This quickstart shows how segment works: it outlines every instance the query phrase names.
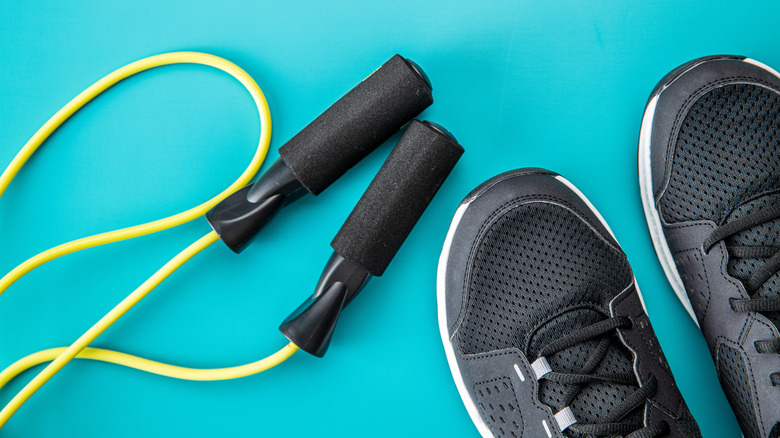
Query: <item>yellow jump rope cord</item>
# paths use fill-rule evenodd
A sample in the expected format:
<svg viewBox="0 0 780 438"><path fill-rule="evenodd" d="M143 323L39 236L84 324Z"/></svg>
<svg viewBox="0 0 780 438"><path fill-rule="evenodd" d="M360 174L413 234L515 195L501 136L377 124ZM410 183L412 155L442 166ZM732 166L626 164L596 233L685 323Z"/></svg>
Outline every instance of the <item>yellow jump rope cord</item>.
<svg viewBox="0 0 780 438"><path fill-rule="evenodd" d="M174 52L154 56L134 62L108 75L81 93L53 116L25 145L0 177L0 197L21 168L38 148L61 124L93 98L120 81L139 72L163 65L186 63L206 65L217 68L233 76L245 86L257 105L261 123L261 136L257 151L249 166L236 182L214 198L190 210L157 221L76 240L48 250L24 262L0 280L0 294L23 276L42 264L62 256L84 249L154 233L188 222L201 216L223 199L250 182L262 165L270 144L271 127L270 110L261 89L249 75L236 65L216 56L194 52ZM44 362L52 361L0 411L0 428L2 428L14 413L42 386L75 357L109 362L175 378L194 380L222 380L242 377L264 371L281 363L299 349L291 343L266 359L238 367L207 370L178 367L108 350L88 348L88 345L177 269L197 254L218 240L216 233L210 232L191 245L166 264L69 347L46 350L29 356L11 365L0 374L0 388L23 371Z"/></svg>
<svg viewBox="0 0 780 438"><path fill-rule="evenodd" d="M271 136L271 117L267 102L259 86L246 72L236 65L222 58L204 53L190 52L173 52L148 57L129 64L107 75L78 95L47 121L32 137L15 157L0 177L0 197L25 163L49 136L72 115L99 94L122 80L140 72L164 65L189 63L209 66L222 70L237 79L250 93L258 109L261 125L261 135L257 150L248 167L236 181L217 196L202 204L184 212L152 222L80 239L54 247L35 256L24 262L0 279L0 294L23 276L38 267L59 257L88 248L146 235L171 228L193 220L202 216L226 197L248 184L261 168L269 148Z"/></svg>
<svg viewBox="0 0 780 438"><path fill-rule="evenodd" d="M150 373L173 378L195 381L213 381L234 379L256 374L267 370L283 362L299 350L295 345L289 344L281 350L268 357L252 363L235 367L212 369L196 369L177 366L154 361L123 353L109 350L87 347L78 354L75 358L106 362L132 368ZM28 369L38 365L55 359L67 349L63 347L45 350L32 354L16 362L0 373L0 388L17 376Z"/></svg>

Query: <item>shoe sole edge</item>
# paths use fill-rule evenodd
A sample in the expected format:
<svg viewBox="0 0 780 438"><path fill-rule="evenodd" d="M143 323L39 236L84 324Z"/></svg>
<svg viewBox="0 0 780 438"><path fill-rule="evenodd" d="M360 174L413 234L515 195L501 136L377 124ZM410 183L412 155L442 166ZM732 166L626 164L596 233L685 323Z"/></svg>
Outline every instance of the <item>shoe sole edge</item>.
<svg viewBox="0 0 780 438"><path fill-rule="evenodd" d="M664 90L678 78L690 70L704 63L720 60L714 57L709 57L692 61L682 67L677 75L670 79L662 78L663 86L657 86L645 107L640 130L638 154L638 172L641 198L647 224L655 252L667 279L681 303L695 323L699 326L695 313L665 238L659 212L655 207L655 199L653 190L650 151L650 145L652 137L652 125L657 103ZM744 57L740 61L759 67L780 78L780 73L768 66L756 60Z"/></svg>
<svg viewBox="0 0 780 438"><path fill-rule="evenodd" d="M468 196L458 207L453 217L444 242L437 269L437 309L440 334L451 373L457 389L471 419L483 438L495 438L482 417L463 380L451 340L457 333L457 328L450 336L448 326L445 291L446 275L449 254L454 236L462 218L471 202L479 195ZM552 173L550 175L562 183L580 198L599 220L612 237L618 247L620 246L613 232L600 213L590 201L576 186L560 175ZM642 295L634 276L632 280L645 313L648 313Z"/></svg>

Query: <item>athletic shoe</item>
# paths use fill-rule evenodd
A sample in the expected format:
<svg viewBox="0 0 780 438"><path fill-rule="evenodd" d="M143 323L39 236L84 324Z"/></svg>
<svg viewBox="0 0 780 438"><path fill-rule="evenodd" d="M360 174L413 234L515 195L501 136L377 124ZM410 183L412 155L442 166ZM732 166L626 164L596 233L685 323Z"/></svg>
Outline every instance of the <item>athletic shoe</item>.
<svg viewBox="0 0 780 438"><path fill-rule="evenodd" d="M454 380L473 422L484 437L580 438L591 437L701 437L700 432L679 392L652 329L627 259L604 221L582 194L561 176L541 169L521 169L494 177L477 188L459 205L448 234L438 267L438 300L440 331Z"/></svg>
<svg viewBox="0 0 780 438"><path fill-rule="evenodd" d="M642 200L655 249L673 289L702 330L715 362L721 383L746 438L777 438L780 434L780 340L777 327L780 320L780 251L780 125L780 79L775 71L754 60L732 56L713 56L695 60L675 69L656 86L646 107L641 128L639 151L639 172Z"/></svg>

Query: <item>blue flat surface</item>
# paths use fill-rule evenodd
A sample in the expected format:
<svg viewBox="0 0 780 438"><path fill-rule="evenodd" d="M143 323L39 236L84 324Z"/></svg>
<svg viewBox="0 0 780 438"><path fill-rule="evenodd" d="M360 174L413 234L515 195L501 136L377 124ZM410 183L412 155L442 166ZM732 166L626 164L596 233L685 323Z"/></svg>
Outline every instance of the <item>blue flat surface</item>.
<svg viewBox="0 0 780 438"><path fill-rule="evenodd" d="M673 1L645 2L608 1L390 2L223 2L158 1L51 3L3 0L0 9L0 165L4 167L32 134L62 105L103 75L138 58L171 50L199 50L226 57L253 74L267 95L275 121L270 163L283 143L396 51L418 62L433 80L435 104L421 116L449 127L468 150L384 276L373 281L343 316L328 355L323 360L300 354L270 372L236 381L205 383L178 381L100 363L72 363L34 396L0 433L0 437L97 436L477 436L450 376L436 325L435 272L442 241L457 203L478 183L502 171L525 166L546 167L561 173L583 191L607 219L629 257L643 291L649 314L681 389L705 437L739 437L738 427L720 388L703 339L668 285L649 239L639 198L636 151L641 114L650 91L667 71L695 57L718 53L743 54L777 67L780 63L776 34L780 5L775 2ZM177 66L146 72L119 85L81 111L47 142L0 200L0 270L3 274L30 256L64 241L167 216L202 202L233 182L252 156L260 127L250 99L233 79L205 67ZM387 143L318 198L309 197L288 210L240 257L218 243L196 257L106 333L95 345L189 366L218 367L251 362L285 345L277 324L310 293L331 251L330 241L391 149ZM173 230L64 257L33 272L0 296L0 368L37 350L69 344L172 256L210 229L203 219ZM33 375L28 372L0 392L3 404Z"/></svg>

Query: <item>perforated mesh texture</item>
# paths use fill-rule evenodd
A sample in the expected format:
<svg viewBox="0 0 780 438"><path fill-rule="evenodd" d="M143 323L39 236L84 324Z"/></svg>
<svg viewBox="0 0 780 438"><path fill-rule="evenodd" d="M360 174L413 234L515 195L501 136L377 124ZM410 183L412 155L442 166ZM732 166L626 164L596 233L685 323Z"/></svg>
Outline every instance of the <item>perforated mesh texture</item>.
<svg viewBox="0 0 780 438"><path fill-rule="evenodd" d="M459 331L459 344L464 354L475 354L514 346L524 349L531 328L565 307L587 304L607 308L609 301L629 284L632 278L629 266L623 253L607 245L581 219L562 207L547 203L536 202L518 206L497 219L482 237L473 260L468 288L467 316Z"/></svg>
<svg viewBox="0 0 780 438"><path fill-rule="evenodd" d="M780 218L762 223L742 232L736 234L726 239L727 246L771 246L780 247ZM728 273L735 278L744 281L766 262L766 258L740 258L730 257L727 266ZM780 203L780 194L773 192L746 202L740 206L727 218L727 223L751 213ZM754 298L776 298L780 290L780 273L776 273L760 288L755 293ZM780 312L762 312L775 324L780 323Z"/></svg>
<svg viewBox="0 0 780 438"><path fill-rule="evenodd" d="M510 378L505 377L493 381L474 385L475 402L479 408L486 423L496 437L523 438L523 424L522 417Z"/></svg>
<svg viewBox="0 0 780 438"><path fill-rule="evenodd" d="M604 417L626 398L630 394L636 390L636 386L619 385L610 383L593 383L583 387L575 399L571 402L570 407L578 420L584 422L594 422ZM562 335L584 327L605 319L606 315L599 311L586 308L571 311L561 314L539 328L530 340L529 357L537 357L539 350ZM590 356L596 349L599 341L594 339L577 345L547 357L552 370L557 372L574 373L580 372ZM622 374L633 375L633 358L630 352L624 348L614 333L608 336L612 346L596 370L595 374L609 375ZM564 393L569 386L546 380L540 380L540 401L556 410L565 406ZM636 410L626 419L638 423L642 423L642 410ZM573 431L565 431L570 438L580 438Z"/></svg>
<svg viewBox="0 0 780 438"><path fill-rule="evenodd" d="M712 220L719 223L737 206L757 194L778 186L780 179L780 162L777 158L780 151L780 97L777 92L759 86L747 84L731 84L714 89L701 97L693 104L681 125L675 147L668 188L660 200L660 211L666 221L672 223L693 220Z"/></svg>
<svg viewBox="0 0 780 438"><path fill-rule="evenodd" d="M517 206L499 217L484 234L474 255L468 287L467 315L459 331L458 339L461 350L468 355L516 346L533 358L541 347L566 334L606 318L609 301L628 286L632 280L630 268L622 252L608 245L580 218L561 206L539 202ZM570 405L575 416L580 422L596 422L637 387L598 383L586 385ZM583 365L597 340L564 350L547 358L554 371L570 372ZM632 373L632 356L613 334L609 352L596 373ZM540 387L540 399L543 403L560 408L564 388L560 385L543 381ZM567 429L567 436L578 438Z"/></svg>
<svg viewBox="0 0 780 438"><path fill-rule="evenodd" d="M718 371L723 388L741 426L746 438L761 438L755 417L755 413L752 400L752 388L743 359L739 351L722 343L718 349Z"/></svg>
<svg viewBox="0 0 780 438"><path fill-rule="evenodd" d="M720 225L780 203L780 96L776 90L750 84L733 84L718 88L704 95L692 107L682 123L675 149L668 190L661 199L660 209L667 222L695 220L711 220ZM724 389L748 438L758 437L755 415L750 396L752 382L738 351L722 345L719 349L719 370ZM726 246L780 246L780 220L776 219L758 225L725 239ZM763 258L741 258L729 257L727 268L728 274L744 282L767 261ZM780 292L780 275L775 273L753 296L757 298L776 298ZM776 326L780 322L780 312L763 312Z"/></svg>

